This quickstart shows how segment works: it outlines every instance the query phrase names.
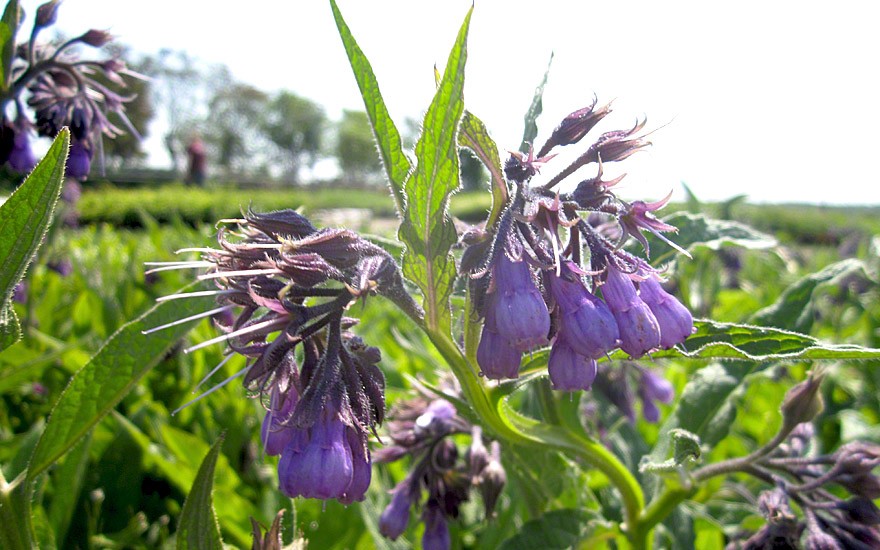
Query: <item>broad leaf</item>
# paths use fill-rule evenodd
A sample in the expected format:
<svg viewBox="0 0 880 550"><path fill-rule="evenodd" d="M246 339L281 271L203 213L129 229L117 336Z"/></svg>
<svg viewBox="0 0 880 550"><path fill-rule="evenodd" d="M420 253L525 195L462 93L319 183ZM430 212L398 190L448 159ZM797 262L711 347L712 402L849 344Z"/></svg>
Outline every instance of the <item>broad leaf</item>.
<svg viewBox="0 0 880 550"><path fill-rule="evenodd" d="M15 43L16 34L21 22L22 14L18 0L10 0L5 7L3 15L0 21L0 91L4 92L9 89L11 74L12 59L14 59Z"/></svg>
<svg viewBox="0 0 880 550"><path fill-rule="evenodd" d="M410 161L403 152L400 135L385 105L376 79L369 61L360 48L351 33L339 10L335 0L331 0L331 5L338 30L364 102L367 114L370 120L399 214L403 213L405 206L403 186L411 167Z"/></svg>
<svg viewBox="0 0 880 550"><path fill-rule="evenodd" d="M422 133L415 147L417 165L404 185L406 208L399 232L400 239L407 247L403 257L403 274L417 285L423 293L426 325L432 329L448 333L451 328L451 315L449 301L456 275L455 263L450 250L458 238L455 228L447 213L450 194L459 188L459 163L457 137L459 123L463 110L463 92L467 34L471 15L469 10L448 60L445 72L432 102L425 116Z"/></svg>
<svg viewBox="0 0 880 550"><path fill-rule="evenodd" d="M506 181L503 174L501 162L497 146L489 134L483 122L470 112L465 111L461 122L459 138L459 143L473 151L490 172L492 181L492 207L486 223L487 229L494 226L508 200L508 190Z"/></svg>
<svg viewBox="0 0 880 550"><path fill-rule="evenodd" d="M582 540L587 537L591 529L590 520L596 519L594 515L584 510L574 509L564 509L547 512L537 519L528 522L513 536L502 543L501 550L529 550L540 548L545 550L566 549L576 546Z"/></svg>
<svg viewBox="0 0 880 550"><path fill-rule="evenodd" d="M194 481L181 512L176 538L178 550L202 548L219 549L223 548L220 531L213 505L213 492L214 474L217 461L224 438L222 435L206 455Z"/></svg>
<svg viewBox="0 0 880 550"><path fill-rule="evenodd" d="M814 321L813 297L816 290L820 285L829 284L834 284L846 277L856 274L860 274L867 279L866 265L861 261L854 259L848 259L829 265L820 271L804 277L790 286L783 292L775 303L755 313L750 321L757 324L802 332L809 332Z"/></svg>
<svg viewBox="0 0 880 550"><path fill-rule="evenodd" d="M145 336L142 331L208 310L213 302L211 297L162 302L122 327L110 338L84 367L74 375L56 403L45 430L31 459L28 476L31 480L47 468L65 453L120 401L137 383L192 326L194 322L183 323Z"/></svg>
<svg viewBox="0 0 880 550"><path fill-rule="evenodd" d="M678 233L667 233L666 236L682 248L689 251L702 247L717 250L724 246L736 246L752 249L762 249L771 248L777 244L775 238L738 222L708 218L704 215L685 212L678 212L664 218L663 221L677 228ZM645 233L650 249L652 263L659 264L672 258L677 252L662 240L649 233Z"/></svg>
<svg viewBox="0 0 880 550"><path fill-rule="evenodd" d="M532 102L524 117L524 130L523 139L520 148L520 152L527 153L536 138L538 133L537 120L543 109L542 101L544 89L548 81L549 73L553 58L552 52L547 68L540 84L536 87Z"/></svg>
<svg viewBox="0 0 880 550"><path fill-rule="evenodd" d="M16 318L9 306L15 286L22 278L27 267L33 259L50 225L54 208L59 196L64 176L64 168L69 146L69 130L63 129L57 136L49 150L25 181L0 208L0 276L0 351L20 339L20 329Z"/></svg>
<svg viewBox="0 0 880 550"><path fill-rule="evenodd" d="M91 447L92 437L90 431L65 457L60 466L52 472L54 492L48 508L48 519L56 540L64 541L78 501L85 476L86 467L89 462L89 451Z"/></svg>

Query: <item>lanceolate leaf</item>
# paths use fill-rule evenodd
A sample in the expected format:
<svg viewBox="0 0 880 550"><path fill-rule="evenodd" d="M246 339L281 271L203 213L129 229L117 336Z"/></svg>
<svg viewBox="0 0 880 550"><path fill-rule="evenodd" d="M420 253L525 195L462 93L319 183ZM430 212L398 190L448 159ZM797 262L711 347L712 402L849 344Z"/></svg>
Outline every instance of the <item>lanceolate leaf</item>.
<svg viewBox="0 0 880 550"><path fill-rule="evenodd" d="M574 547L584 539L589 537L591 533L596 527L590 520L596 520L595 514L585 510L575 509L563 509L548 512L538 518L524 524L518 533L505 541L500 548L504 550L531 549L540 548L549 550L554 549L565 549Z"/></svg>
<svg viewBox="0 0 880 550"><path fill-rule="evenodd" d="M182 510L176 538L178 550L197 549L223 549L219 526L213 508L213 492L214 474L223 439L222 435L212 447L204 459Z"/></svg>
<svg viewBox="0 0 880 550"><path fill-rule="evenodd" d="M370 63L356 42L342 16L335 1L331 0L331 5L338 30L363 99L368 117L371 123L383 163L389 178L390 185L399 213L403 213L405 205L403 189L404 182L411 168L410 162L403 152L400 135L386 108Z"/></svg>
<svg viewBox="0 0 880 550"><path fill-rule="evenodd" d="M828 266L818 272L808 275L787 288L774 304L755 313L752 318L753 322L762 325L807 332L811 329L813 322L813 309L812 304L814 292L822 284L833 284L845 277L855 274L860 274L867 279L866 265L861 261L854 259L847 259Z"/></svg>
<svg viewBox="0 0 880 550"><path fill-rule="evenodd" d="M530 145L532 145L538 134L537 119L542 112L543 108L542 102L544 87L546 86L553 57L552 52L547 68L541 82L536 88L532 103L529 108L524 117L525 127L524 129L523 140L520 147L520 152L527 153Z"/></svg>
<svg viewBox="0 0 880 550"><path fill-rule="evenodd" d="M47 425L31 459L28 476L31 480L60 458L127 394L137 383L192 326L193 322L177 325L145 336L142 331L208 310L213 303L211 297L163 302L155 306L138 318L121 327L102 347L83 368L75 374L55 405Z"/></svg>
<svg viewBox="0 0 880 550"><path fill-rule="evenodd" d="M459 142L462 146L471 149L490 172L492 180L492 193L493 199L492 208L486 223L486 228L492 228L497 220L508 199L508 190L506 181L503 174L501 162L497 146L490 136L482 121L470 112L465 111L460 126Z"/></svg>
<svg viewBox="0 0 880 550"><path fill-rule="evenodd" d="M458 240L455 228L447 213L449 197L460 185L457 135L459 123L463 110L463 92L467 34L471 15L469 10L447 63L444 75L425 117L422 134L416 145L417 166L405 183L406 208L399 232L400 239L407 247L403 259L403 274L418 285L424 296L425 319L428 327L448 333L451 326L451 315L449 301L456 274L455 264L449 248Z"/></svg>
<svg viewBox="0 0 880 550"><path fill-rule="evenodd" d="M0 91L4 91L8 90L10 82L11 66L14 55L15 45L15 38L21 19L21 11L18 0L10 0L6 6L0 24Z"/></svg>
<svg viewBox="0 0 880 550"><path fill-rule="evenodd" d="M54 208L60 193L69 143L69 131L63 128L44 157L25 181L0 208L0 351L20 338L20 331L17 320L9 305L15 286L22 278L28 265L33 259L50 225Z"/></svg>

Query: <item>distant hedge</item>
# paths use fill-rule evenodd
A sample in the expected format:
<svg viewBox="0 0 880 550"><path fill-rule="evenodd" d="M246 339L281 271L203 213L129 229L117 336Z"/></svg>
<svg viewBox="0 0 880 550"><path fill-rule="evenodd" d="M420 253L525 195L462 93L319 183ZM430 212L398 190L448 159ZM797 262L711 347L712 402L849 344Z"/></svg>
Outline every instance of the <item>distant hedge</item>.
<svg viewBox="0 0 880 550"><path fill-rule="evenodd" d="M250 205L257 210L265 211L286 208L303 208L307 211L334 208L363 208L371 210L375 216L395 217L393 202L387 192L380 190L329 188L239 189L231 188L197 188L174 184L162 186L122 189L107 185L84 190L78 206L81 222L86 223L108 223L119 226L141 227L143 212L162 224L177 219L193 225L204 222L212 223L221 218L236 217ZM490 206L490 196L480 191L454 195L451 208L453 215L467 221L475 222L484 218Z"/></svg>

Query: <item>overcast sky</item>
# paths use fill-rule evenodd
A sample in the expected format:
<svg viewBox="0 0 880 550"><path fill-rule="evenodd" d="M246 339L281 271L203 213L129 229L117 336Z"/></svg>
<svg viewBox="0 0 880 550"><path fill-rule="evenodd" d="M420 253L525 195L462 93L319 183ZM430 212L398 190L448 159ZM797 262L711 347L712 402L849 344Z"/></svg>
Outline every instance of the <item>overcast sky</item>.
<svg viewBox="0 0 880 550"><path fill-rule="evenodd" d="M564 115L591 102L594 92L603 103L613 99L614 111L598 130L623 129L646 115L653 148L619 164L629 174L618 189L624 199L658 199L685 181L702 200L721 200L743 192L755 201L880 204L879 168L880 86L877 78L880 8L875 2L813 2L809 1L657 2L476 0L470 33L465 93L466 107L484 121L501 149L516 149L522 134L522 117L551 55L555 54L545 94L539 144ZM335 119L343 108L363 108L327 1L63 0L57 26L70 36L92 27L109 29L121 42L147 54L163 48L185 50L205 63L225 63L238 79L270 92L285 88L321 103ZM420 117L434 92L433 65L443 66L470 1L339 0L341 11L372 64L391 114L400 127L407 116ZM41 2L23 0L29 15Z"/></svg>

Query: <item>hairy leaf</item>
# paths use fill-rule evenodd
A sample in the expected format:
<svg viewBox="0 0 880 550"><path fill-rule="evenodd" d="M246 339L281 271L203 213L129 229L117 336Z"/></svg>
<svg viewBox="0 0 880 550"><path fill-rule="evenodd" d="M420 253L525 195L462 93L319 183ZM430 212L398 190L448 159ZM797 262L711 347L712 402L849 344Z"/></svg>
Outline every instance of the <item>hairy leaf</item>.
<svg viewBox="0 0 880 550"><path fill-rule="evenodd" d="M53 211L59 196L64 176L64 170L69 144L69 131L65 129L59 133L49 150L25 181L0 208L0 276L0 351L20 339L20 330L17 319L9 306L15 286L22 278L27 267L33 259L51 223Z"/></svg>
<svg viewBox="0 0 880 550"><path fill-rule="evenodd" d="M677 228L678 233L667 233L665 236L684 249L690 251L700 248L719 249L723 246L737 246L750 249L764 249L776 246L776 238L738 222L708 218L704 215L685 212L678 212L664 218L663 221ZM678 252L651 233L645 233L650 248L652 263L659 264L672 258Z"/></svg>
<svg viewBox="0 0 880 550"><path fill-rule="evenodd" d="M78 501L85 476L86 467L89 462L89 451L91 447L92 437L90 431L65 457L61 464L52 474L54 488L53 497L49 503L48 520L51 526L56 540L64 541Z"/></svg>
<svg viewBox="0 0 880 550"><path fill-rule="evenodd" d="M370 63L358 45L345 21L335 1L331 0L331 5L338 30L360 91L377 143L399 214L403 214L405 206L404 183L411 168L410 161L403 152L400 135L386 107Z"/></svg>
<svg viewBox="0 0 880 550"><path fill-rule="evenodd" d="M486 228L493 228L508 200L508 190L506 181L503 174L501 162L497 146L489 134L482 121L466 110L461 122L459 138L459 143L473 151L490 172L492 181L492 207L486 223Z"/></svg>
<svg viewBox="0 0 880 550"><path fill-rule="evenodd" d="M203 460L181 512L176 539L178 550L201 548L222 549L223 546L219 527L213 506L213 489L215 469L224 438L222 435L211 448Z"/></svg>
<svg viewBox="0 0 880 550"><path fill-rule="evenodd" d="M456 275L456 268L450 249L457 239L455 227L447 214L449 196L460 187L457 137L459 123L463 110L463 92L467 34L471 15L469 10L448 60L445 72L432 102L425 116L422 133L416 145L417 166L403 185L407 203L399 233L400 239L407 247L403 257L403 274L420 288L424 297L425 320L428 327L448 333L451 328L450 298Z"/></svg>
<svg viewBox="0 0 880 550"><path fill-rule="evenodd" d="M783 292L775 303L755 313L752 317L751 321L757 324L802 332L810 332L814 319L813 298L816 290L820 285L837 283L846 277L856 274L860 274L867 278L866 266L862 261L854 259L848 259L829 265L820 271L804 277L790 286Z"/></svg>
<svg viewBox="0 0 880 550"><path fill-rule="evenodd" d="M536 138L538 133L537 120L543 109L542 101L544 89L548 81L549 73L553 58L552 52L547 68L540 84L536 87L532 102L528 110L524 116L524 122L525 124L523 138L520 148L520 152L527 153Z"/></svg>
<svg viewBox="0 0 880 550"><path fill-rule="evenodd" d="M595 515L584 510L576 509L563 509L548 512L536 519L530 521L523 525L520 531L502 543L501 550L531 549L540 548L548 550L571 548L587 536L587 532L591 527L588 521L595 519Z"/></svg>
<svg viewBox="0 0 880 550"><path fill-rule="evenodd" d="M11 68L14 57L15 45L15 38L21 21L22 15L18 0L10 0L5 7L3 15L0 21L0 91L4 92L9 89L11 78Z"/></svg>
<svg viewBox="0 0 880 550"><path fill-rule="evenodd" d="M75 374L57 402L30 462L28 477L32 479L47 468L64 454L121 400L137 383L192 326L193 322L181 324L145 336L142 331L208 310L213 302L211 297L162 302L139 317L123 326L109 339L84 367Z"/></svg>

